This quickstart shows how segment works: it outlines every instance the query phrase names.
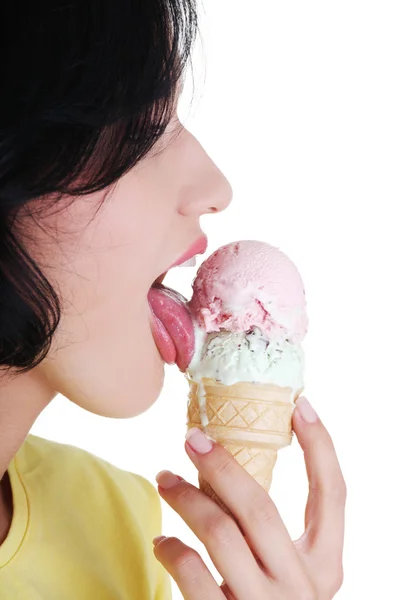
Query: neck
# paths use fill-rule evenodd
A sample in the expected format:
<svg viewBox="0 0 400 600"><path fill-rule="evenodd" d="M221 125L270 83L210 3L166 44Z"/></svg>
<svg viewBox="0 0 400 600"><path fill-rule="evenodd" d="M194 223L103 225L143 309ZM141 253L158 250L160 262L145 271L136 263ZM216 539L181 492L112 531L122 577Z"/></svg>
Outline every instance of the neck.
<svg viewBox="0 0 400 600"><path fill-rule="evenodd" d="M11 373L0 372L0 545L4 540L11 523L12 513L12 497L7 470L13 458L22 445L38 416L54 397L56 393L50 387L41 373L39 366L19 376Z"/></svg>
<svg viewBox="0 0 400 600"><path fill-rule="evenodd" d="M14 374L0 374L0 480L1 480L12 459L24 441L38 416L55 395L55 391L51 389L39 369L40 365L27 373L18 375Z"/></svg>

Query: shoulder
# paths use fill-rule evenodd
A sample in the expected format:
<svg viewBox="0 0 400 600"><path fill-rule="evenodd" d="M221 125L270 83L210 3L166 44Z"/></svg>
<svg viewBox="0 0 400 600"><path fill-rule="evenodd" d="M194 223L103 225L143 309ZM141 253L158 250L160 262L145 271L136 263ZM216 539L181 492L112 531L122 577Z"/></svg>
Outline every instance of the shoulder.
<svg viewBox="0 0 400 600"><path fill-rule="evenodd" d="M132 507L140 508L142 514L146 513L150 518L161 519L161 512L159 496L154 486L142 476L120 469L107 461L75 446L60 443L29 435L22 447L17 455L17 466L22 478L33 483L40 481L45 485L48 491L64 489L72 490L74 495L79 495L80 503L90 502L94 498L102 498L103 507L109 503L116 507L127 503Z"/></svg>
<svg viewBox="0 0 400 600"><path fill-rule="evenodd" d="M161 534L161 504L158 494L153 485L141 476L125 471L86 451L70 445L61 444L30 435L16 455L13 466L24 490L29 508L29 534L26 538L25 552L31 552L31 560L35 560L37 549L44 546L47 561L50 555L46 554L50 548L52 564L63 565L93 585L93 578L100 581L103 590L105 581L115 592L115 584L125 597L140 598L170 598L170 589L167 574L154 557L152 539Z"/></svg>

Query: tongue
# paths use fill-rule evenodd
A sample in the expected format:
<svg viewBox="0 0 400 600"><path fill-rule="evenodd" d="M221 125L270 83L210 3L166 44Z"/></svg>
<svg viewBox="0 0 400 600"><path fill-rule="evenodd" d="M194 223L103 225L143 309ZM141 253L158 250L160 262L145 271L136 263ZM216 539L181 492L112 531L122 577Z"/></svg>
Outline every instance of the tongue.
<svg viewBox="0 0 400 600"><path fill-rule="evenodd" d="M148 299L159 331L163 332L163 346L167 348L168 363L175 362L181 371L186 370L193 356L195 340L193 322L185 299L177 292L158 283L157 285L151 288L148 295Z"/></svg>

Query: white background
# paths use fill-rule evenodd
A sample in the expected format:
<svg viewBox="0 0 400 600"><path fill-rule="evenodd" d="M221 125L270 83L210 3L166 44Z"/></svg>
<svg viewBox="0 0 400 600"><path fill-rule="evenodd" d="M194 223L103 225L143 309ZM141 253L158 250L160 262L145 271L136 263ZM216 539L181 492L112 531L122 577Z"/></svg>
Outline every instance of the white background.
<svg viewBox="0 0 400 600"><path fill-rule="evenodd" d="M221 244L238 239L261 239L281 247L297 264L305 282L311 326L305 346L307 357L307 395L333 435L348 485L347 531L345 557L345 583L337 598L344 600L400 597L398 570L399 509L400 505L398 423L400 394L399 377L399 224L400 99L399 86L400 48L398 2L341 0L334 1L203 0L207 19L202 18L203 44L195 54L195 99L189 116L190 76L181 107L181 117L229 178L234 190L234 203L226 213L204 219L203 226L210 239L210 253ZM163 395L152 409L134 420L114 421L87 414L62 398L56 399L35 424L33 433L85 448L124 468L141 473L154 482L156 472L167 467L194 482L197 474L183 451L187 386L178 370L169 367ZM300 536L307 486L301 452L296 442L280 454L271 492L292 535ZM193 536L175 515L165 506L165 534L178 535L205 554ZM194 271L184 269L170 273L169 282L188 295ZM182 597L174 587L174 598Z"/></svg>

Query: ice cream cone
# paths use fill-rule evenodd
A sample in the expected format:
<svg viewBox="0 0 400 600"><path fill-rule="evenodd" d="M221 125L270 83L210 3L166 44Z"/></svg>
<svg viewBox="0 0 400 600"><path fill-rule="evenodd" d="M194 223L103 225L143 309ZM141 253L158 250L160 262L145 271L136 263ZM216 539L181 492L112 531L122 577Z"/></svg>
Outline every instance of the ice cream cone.
<svg viewBox="0 0 400 600"><path fill-rule="evenodd" d="M228 386L211 379L203 378L204 392L204 408L199 407L198 384L189 378L190 389L188 407L188 428L198 427L228 450L245 469L267 492L270 488L273 470L279 449L290 444L292 439L292 431L291 420L294 406L294 402L302 391L295 394L290 387L281 387L276 385L241 382ZM199 480L200 488L228 512L227 508L207 482L200 475Z"/></svg>

